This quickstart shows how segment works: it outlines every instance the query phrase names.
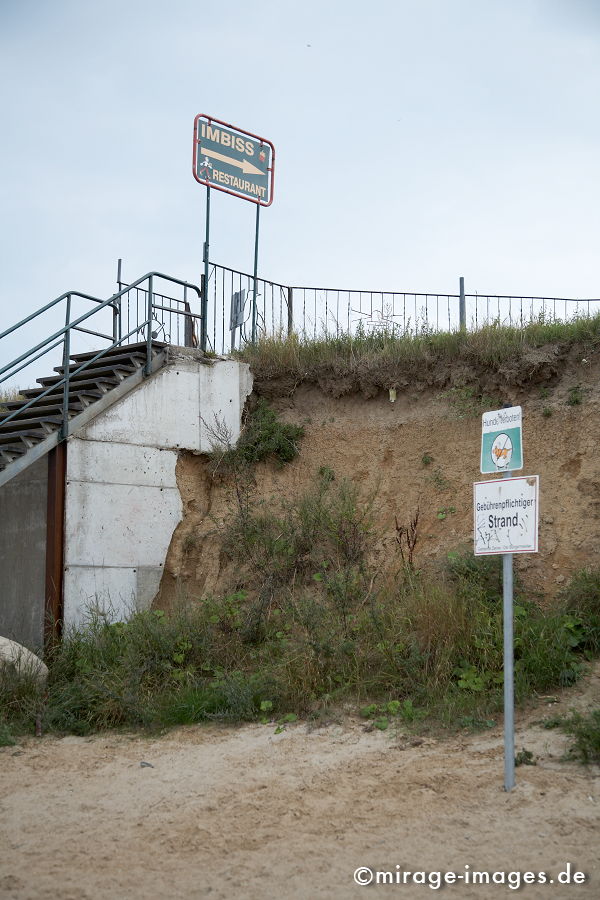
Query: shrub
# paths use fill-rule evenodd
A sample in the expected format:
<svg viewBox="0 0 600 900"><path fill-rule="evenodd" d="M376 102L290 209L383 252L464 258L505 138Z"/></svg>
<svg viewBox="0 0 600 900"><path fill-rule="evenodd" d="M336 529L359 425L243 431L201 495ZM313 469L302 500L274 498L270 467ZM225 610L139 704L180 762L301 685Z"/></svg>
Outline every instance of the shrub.
<svg viewBox="0 0 600 900"><path fill-rule="evenodd" d="M574 575L561 595L561 600L566 610L578 620L585 623L585 634L583 635L582 646L592 654L597 655L600 651L600 569L583 569Z"/></svg>
<svg viewBox="0 0 600 900"><path fill-rule="evenodd" d="M561 728L575 739L569 754L585 763L600 763L600 709L595 709L585 714L574 712L561 723Z"/></svg>
<svg viewBox="0 0 600 900"><path fill-rule="evenodd" d="M214 448L212 452L213 472L220 470L228 477L239 475L240 471L269 458L273 459L282 465L292 460L298 455L300 442L304 434L304 427L281 422L275 411L261 398L254 409L249 415L236 446L232 446L230 433L224 424L217 421L213 426L206 426L213 438Z"/></svg>
<svg viewBox="0 0 600 900"><path fill-rule="evenodd" d="M249 419L238 443L237 451L244 460L249 463L256 463L271 456L282 463L289 462L297 456L299 451L299 443L304 433L303 427L291 424L282 423L274 411L263 399L259 399L256 407Z"/></svg>

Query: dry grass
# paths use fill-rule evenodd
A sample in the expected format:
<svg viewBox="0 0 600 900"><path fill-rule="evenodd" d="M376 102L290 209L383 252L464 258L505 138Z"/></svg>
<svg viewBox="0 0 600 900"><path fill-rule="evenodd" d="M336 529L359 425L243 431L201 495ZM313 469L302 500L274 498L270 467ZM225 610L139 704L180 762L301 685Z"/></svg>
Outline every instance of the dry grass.
<svg viewBox="0 0 600 900"><path fill-rule="evenodd" d="M526 369L534 382L541 366L558 366L573 346L579 346L583 356L600 344L600 315L588 318L580 318L567 323L542 318L522 328L493 324L472 332L401 334L383 331L370 333L360 330L354 335L346 334L334 338L304 339L295 334L285 337L265 337L254 346L248 345L238 355L249 363L258 384L283 379L295 386L305 382L323 383L328 380L338 382L329 392L339 395L354 390L401 388L410 383L446 385L451 382L449 368L460 362L462 370L483 371L497 373L510 362L511 371L517 369L520 361L527 361ZM531 351L548 348L548 360L530 361Z"/></svg>

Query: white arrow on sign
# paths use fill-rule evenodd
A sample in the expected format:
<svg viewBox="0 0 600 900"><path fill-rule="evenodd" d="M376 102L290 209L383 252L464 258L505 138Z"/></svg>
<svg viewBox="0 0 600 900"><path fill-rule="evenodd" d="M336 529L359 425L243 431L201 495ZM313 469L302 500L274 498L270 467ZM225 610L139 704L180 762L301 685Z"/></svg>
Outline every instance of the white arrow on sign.
<svg viewBox="0 0 600 900"><path fill-rule="evenodd" d="M226 155L210 149L200 146L200 152L205 155L237 167L241 168L244 174L259 175L266 175L263 171L246 160L240 160L232 158Z"/></svg>

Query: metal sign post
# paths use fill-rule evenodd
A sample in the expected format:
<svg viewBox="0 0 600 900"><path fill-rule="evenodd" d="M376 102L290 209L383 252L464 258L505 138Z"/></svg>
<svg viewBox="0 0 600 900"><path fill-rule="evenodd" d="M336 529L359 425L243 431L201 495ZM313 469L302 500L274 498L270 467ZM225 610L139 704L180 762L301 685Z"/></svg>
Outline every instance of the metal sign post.
<svg viewBox="0 0 600 900"><path fill-rule="evenodd" d="M254 286L252 306L252 343L256 342L257 320L257 306L259 226L260 207L272 205L273 197L275 154L274 145L266 139L240 128L206 115L196 115L194 122L193 174L196 181L207 187L206 237L204 245L204 284L202 295L201 349L206 350L207 335L210 189L213 188L249 201L256 204L256 217L254 259Z"/></svg>
<svg viewBox="0 0 600 900"><path fill-rule="evenodd" d="M255 243L254 258L253 283L252 319L252 329L251 336L252 344L256 344L257 314L257 298L258 280L257 276L258 266L259 228L259 223L260 205L257 203L256 212Z"/></svg>
<svg viewBox="0 0 600 900"><path fill-rule="evenodd" d="M209 256L210 207L210 186L207 184L206 199L206 213L205 236L203 251L204 272L201 296L201 328L200 349L205 353L207 348L207 324L208 302Z"/></svg>
<svg viewBox="0 0 600 900"><path fill-rule="evenodd" d="M504 709L504 789L508 792L515 786L515 748L514 725L514 645L513 622L513 553L506 553L502 555L503 567L503 670L504 674L503 685ZM511 478L510 472L504 472L503 479Z"/></svg>
<svg viewBox="0 0 600 900"><path fill-rule="evenodd" d="M513 578L513 553L538 552L539 476L512 477L512 471L523 468L523 459L521 433L522 419L521 407L512 407L484 413L482 419L481 473L502 472L502 480L494 479L474 484L474 555L502 555L503 583L504 759L504 789L509 792L515 785L514 687Z"/></svg>

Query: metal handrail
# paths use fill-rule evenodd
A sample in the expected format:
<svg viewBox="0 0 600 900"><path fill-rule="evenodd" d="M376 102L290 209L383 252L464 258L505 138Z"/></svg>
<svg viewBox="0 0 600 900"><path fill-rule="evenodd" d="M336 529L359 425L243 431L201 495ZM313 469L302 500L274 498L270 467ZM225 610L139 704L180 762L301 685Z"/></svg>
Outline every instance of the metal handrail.
<svg viewBox="0 0 600 900"><path fill-rule="evenodd" d="M153 294L154 280L159 279L184 287L184 298L190 288L201 300L201 289L193 283L156 271L151 271L125 286L105 300L75 290L64 293L0 334L0 340L14 333L43 314L64 302L66 306L65 325L37 344L0 368L0 384L62 345L63 351L62 375L43 390L11 412L0 418L0 424L9 423L25 410L32 408L48 395L59 393L63 388L62 407L62 423L59 436L62 440L68 436L69 410L69 387L72 379L92 366L115 348L119 347L135 335L145 335L146 349L145 375L150 374L152 366L152 351L154 310L164 310L191 322L202 317L190 312L187 299L169 298L164 293ZM72 332L82 332L108 340L109 344L84 361L72 371L70 362L71 338ZM138 288L147 294L146 313L143 321L136 320L134 327L122 336L121 319L121 299L130 292ZM111 335L82 326L106 308L113 308L113 334ZM95 306L71 321L71 301L76 298L94 302ZM179 309L163 305L168 301L183 305L187 308ZM160 305L154 302L155 296L161 300ZM139 288L146 283L148 288Z"/></svg>
<svg viewBox="0 0 600 900"><path fill-rule="evenodd" d="M50 394L55 393L62 386L69 383L72 377L77 375L106 354L109 350L119 346L123 342L146 327L147 323L145 320L140 326L121 338L110 346L101 350L92 358L83 362L76 370L72 372L67 368L62 377L27 402L21 405L11 413L0 419L0 424L5 424L12 420L16 415L33 406L41 399ZM65 411L63 408L63 415Z"/></svg>
<svg viewBox="0 0 600 900"><path fill-rule="evenodd" d="M70 291L61 295L57 298L39 309L0 334L0 340L12 333L21 327L55 306L63 300L73 296L75 296L105 305L107 301L97 298L93 296L74 291Z"/></svg>
<svg viewBox="0 0 600 900"><path fill-rule="evenodd" d="M100 310L109 306L117 308L116 301L131 290L135 288L146 280L157 277L170 281L184 287L194 289L200 298L200 288L193 284L164 274L156 271L146 274L104 301L94 297L75 291L67 292L10 328L0 335L0 340L12 333L64 299L69 300L74 297L91 300L100 304L96 309L92 309L82 315L77 319L69 323L55 333L0 369L1 376L13 366L21 362L37 351L45 347L51 342L72 329L76 329L80 323L97 314ZM141 329L137 328L134 332Z"/></svg>
<svg viewBox="0 0 600 900"><path fill-rule="evenodd" d="M49 337L24 353L19 357L0 369L0 376L13 366L21 362L32 354L45 347L54 340L72 329L76 329L78 324L96 314L102 309L112 304L113 297L103 301L97 301L97 298L92 298L101 304L95 309L90 310L74 321L69 323ZM87 299L93 299L86 295L73 291L61 296L60 300L66 299L69 304L72 297L76 297ZM33 319L38 314L33 314L5 333L0 335L0 339ZM7 379L0 379L2 381Z"/></svg>

